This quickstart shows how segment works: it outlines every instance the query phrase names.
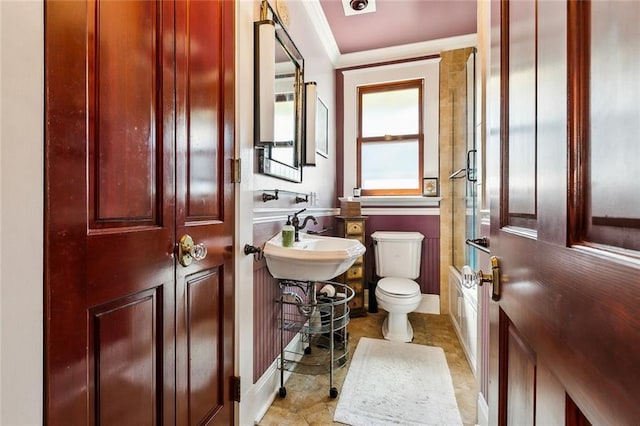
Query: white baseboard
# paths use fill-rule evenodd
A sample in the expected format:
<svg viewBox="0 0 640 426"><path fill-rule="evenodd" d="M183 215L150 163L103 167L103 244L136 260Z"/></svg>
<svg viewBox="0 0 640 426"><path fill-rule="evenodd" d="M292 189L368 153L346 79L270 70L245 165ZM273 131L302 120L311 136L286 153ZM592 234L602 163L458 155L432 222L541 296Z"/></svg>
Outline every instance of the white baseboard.
<svg viewBox="0 0 640 426"><path fill-rule="evenodd" d="M256 408L254 415L254 424L258 424L269 408L277 395L277 390L279 387L279 371L277 367L278 360L276 360L265 372L261 378L254 384L250 393L251 400Z"/></svg>
<svg viewBox="0 0 640 426"><path fill-rule="evenodd" d="M250 393L251 402L255 408L254 424L258 424L264 416L278 394L280 383L279 356L267 369L257 382L254 384ZM300 334L297 334L285 349L287 351L301 352L302 344L300 340ZM285 371L284 377L285 384L293 372Z"/></svg>
<svg viewBox="0 0 640 426"><path fill-rule="evenodd" d="M477 412L477 420L479 426L488 426L488 405L482 393L478 393Z"/></svg>
<svg viewBox="0 0 640 426"><path fill-rule="evenodd" d="M440 314L440 296L431 294L422 294L422 299L420 304L418 308L414 312L429 314Z"/></svg>

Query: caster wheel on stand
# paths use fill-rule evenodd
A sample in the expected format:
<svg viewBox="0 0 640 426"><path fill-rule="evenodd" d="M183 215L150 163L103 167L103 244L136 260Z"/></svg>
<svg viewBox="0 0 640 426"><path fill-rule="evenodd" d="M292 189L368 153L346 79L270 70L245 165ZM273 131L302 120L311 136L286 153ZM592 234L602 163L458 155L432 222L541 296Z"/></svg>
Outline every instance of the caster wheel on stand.
<svg viewBox="0 0 640 426"><path fill-rule="evenodd" d="M279 396L282 398L286 397L286 388L284 387L280 387L279 390Z"/></svg>
<svg viewBox="0 0 640 426"><path fill-rule="evenodd" d="M338 391L337 388L333 387L330 390L330 397L335 399L338 395Z"/></svg>
<svg viewBox="0 0 640 426"><path fill-rule="evenodd" d="M304 349L304 354L309 355L307 354L311 354L312 350L311 346L309 346Z"/></svg>

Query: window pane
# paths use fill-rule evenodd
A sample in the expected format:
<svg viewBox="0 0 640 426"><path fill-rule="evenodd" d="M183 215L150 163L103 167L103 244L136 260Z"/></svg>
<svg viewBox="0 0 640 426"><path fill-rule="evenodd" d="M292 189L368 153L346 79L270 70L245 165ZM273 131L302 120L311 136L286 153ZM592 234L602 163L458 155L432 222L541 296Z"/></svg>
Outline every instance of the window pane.
<svg viewBox="0 0 640 426"><path fill-rule="evenodd" d="M398 135L417 134L419 131L419 92L418 88L407 89L388 91L373 93L366 93L362 95L362 136L367 137L391 135Z"/></svg>
<svg viewBox="0 0 640 426"><path fill-rule="evenodd" d="M386 142L370 142L362 144L362 167L361 172L362 180L361 185L363 189L419 189L419 148L417 140L392 143Z"/></svg>

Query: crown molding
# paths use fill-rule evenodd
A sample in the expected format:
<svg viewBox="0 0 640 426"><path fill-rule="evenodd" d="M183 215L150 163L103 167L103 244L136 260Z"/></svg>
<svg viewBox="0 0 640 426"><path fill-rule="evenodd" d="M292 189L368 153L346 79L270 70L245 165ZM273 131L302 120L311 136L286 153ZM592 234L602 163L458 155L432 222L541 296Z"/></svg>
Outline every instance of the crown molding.
<svg viewBox="0 0 640 426"><path fill-rule="evenodd" d="M371 50L340 55L338 59L333 65L337 68L343 68L371 64L388 61L400 60L432 55L439 54L443 51L452 50L468 47L475 47L477 43L477 33L452 37L422 42Z"/></svg>
<svg viewBox="0 0 640 426"><path fill-rule="evenodd" d="M341 54L338 47L325 15L320 4L319 0L307 0L302 2L313 24L315 31L325 50L332 64L335 66Z"/></svg>

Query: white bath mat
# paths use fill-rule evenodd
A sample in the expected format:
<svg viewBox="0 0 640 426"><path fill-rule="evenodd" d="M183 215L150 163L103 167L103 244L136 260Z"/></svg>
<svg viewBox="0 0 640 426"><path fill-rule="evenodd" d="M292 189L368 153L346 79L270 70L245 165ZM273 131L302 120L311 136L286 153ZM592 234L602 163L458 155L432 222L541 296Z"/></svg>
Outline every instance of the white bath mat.
<svg viewBox="0 0 640 426"><path fill-rule="evenodd" d="M333 421L359 426L399 424L404 425L463 425L456 401L452 381L443 348L405 343L400 343L363 337L359 341L340 393Z"/></svg>

